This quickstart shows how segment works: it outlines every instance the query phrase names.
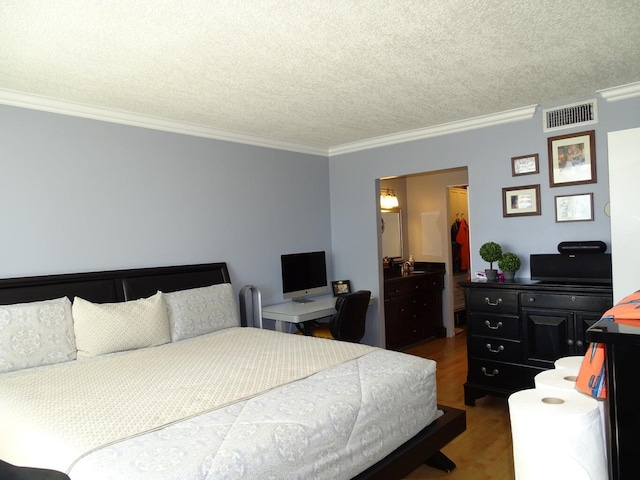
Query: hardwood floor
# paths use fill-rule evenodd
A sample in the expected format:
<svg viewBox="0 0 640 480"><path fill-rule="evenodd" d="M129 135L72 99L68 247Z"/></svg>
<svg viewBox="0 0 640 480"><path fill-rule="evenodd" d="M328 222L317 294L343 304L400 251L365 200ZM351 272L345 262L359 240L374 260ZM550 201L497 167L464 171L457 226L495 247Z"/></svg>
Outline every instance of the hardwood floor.
<svg viewBox="0 0 640 480"><path fill-rule="evenodd" d="M514 480L514 472L509 413L506 399L487 396L477 400L474 407L464 406L463 385L466 380L467 369L466 348L466 335L464 331L451 338L436 339L403 350L407 353L432 359L437 362L437 375L438 403L466 410L467 430L441 450L458 466L449 474L424 465L412 472L405 480L447 479L452 480Z"/></svg>

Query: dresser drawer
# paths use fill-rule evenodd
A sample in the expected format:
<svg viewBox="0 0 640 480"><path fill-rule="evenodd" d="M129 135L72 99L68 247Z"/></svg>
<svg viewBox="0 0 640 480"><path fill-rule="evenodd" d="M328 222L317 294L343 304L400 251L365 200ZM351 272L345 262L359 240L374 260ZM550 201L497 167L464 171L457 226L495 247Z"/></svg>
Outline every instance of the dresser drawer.
<svg viewBox="0 0 640 480"><path fill-rule="evenodd" d="M520 341L477 336L469 336L468 341L468 352L472 357L507 362L521 362L523 358L522 346Z"/></svg>
<svg viewBox="0 0 640 480"><path fill-rule="evenodd" d="M468 306L469 310L473 311L497 313L518 314L519 300L518 292L502 290L482 289L468 289Z"/></svg>
<svg viewBox="0 0 640 480"><path fill-rule="evenodd" d="M427 290L424 276L420 275L421 276L399 278L392 281L386 281L384 286L385 288L385 299L393 300L393 299L406 297L422 293Z"/></svg>
<svg viewBox="0 0 640 480"><path fill-rule="evenodd" d="M425 290L420 285L410 284L398 284L390 287L385 286L385 300L392 300L399 299L412 296L419 294Z"/></svg>
<svg viewBox="0 0 640 480"><path fill-rule="evenodd" d="M520 294L520 298L523 308L545 308L563 310L579 310L593 312L597 314L602 314L612 306L612 301L610 297L604 297L584 295L558 294L527 292Z"/></svg>
<svg viewBox="0 0 640 480"><path fill-rule="evenodd" d="M471 359L469 362L468 381L478 385L481 385L489 389L498 389L513 392L520 390L534 387L534 376L545 369L540 369L481 359Z"/></svg>
<svg viewBox="0 0 640 480"><path fill-rule="evenodd" d="M423 275L424 276L423 283L425 288L430 290L431 289L441 290L444 289L444 276L440 273L435 272L431 272Z"/></svg>
<svg viewBox="0 0 640 480"><path fill-rule="evenodd" d="M490 315L471 312L467 321L469 332L473 335L477 335L495 338L521 340L521 322L519 316L497 315Z"/></svg>

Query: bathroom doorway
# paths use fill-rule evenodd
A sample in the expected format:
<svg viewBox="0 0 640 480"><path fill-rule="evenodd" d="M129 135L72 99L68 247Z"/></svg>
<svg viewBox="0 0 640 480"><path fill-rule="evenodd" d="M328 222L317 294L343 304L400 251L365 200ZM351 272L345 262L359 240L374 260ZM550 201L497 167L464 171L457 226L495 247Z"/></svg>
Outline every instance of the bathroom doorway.
<svg viewBox="0 0 640 480"><path fill-rule="evenodd" d="M454 304L459 298L454 298L454 289L456 285L453 273L453 261L451 249L451 232L449 186L465 187L465 194L468 189L468 172L466 167L380 179L380 189L392 189L398 200L398 208L401 213L402 243L403 261L412 255L415 261L424 262L436 262L445 264L445 288L443 292L443 324L449 337L456 334ZM468 206L464 212L467 222L469 222ZM454 220L457 207L453 207Z"/></svg>

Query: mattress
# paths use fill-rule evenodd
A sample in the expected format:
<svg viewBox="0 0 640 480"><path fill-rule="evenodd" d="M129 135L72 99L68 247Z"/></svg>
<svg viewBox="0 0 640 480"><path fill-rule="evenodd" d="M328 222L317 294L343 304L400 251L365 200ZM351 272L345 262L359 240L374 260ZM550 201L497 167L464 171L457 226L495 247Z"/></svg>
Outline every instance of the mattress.
<svg viewBox="0 0 640 480"><path fill-rule="evenodd" d="M231 328L219 332L161 346L63 363L0 375L0 458L18 464L52 468L68 472L73 480L104 479L306 479L317 478L348 479L378 461L437 418L434 361L367 346L248 328Z"/></svg>

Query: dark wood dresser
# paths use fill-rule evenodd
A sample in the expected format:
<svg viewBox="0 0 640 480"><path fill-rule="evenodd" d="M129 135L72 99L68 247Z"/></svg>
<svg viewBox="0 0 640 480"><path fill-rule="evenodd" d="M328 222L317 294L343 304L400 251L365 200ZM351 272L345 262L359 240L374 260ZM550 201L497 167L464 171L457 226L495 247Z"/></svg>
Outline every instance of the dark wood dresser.
<svg viewBox="0 0 640 480"><path fill-rule="evenodd" d="M605 311L612 306L612 287L600 286L541 283L537 281L517 279L513 281L497 282L478 281L460 283L465 289L466 303L468 374L464 389L465 405L475 405L475 400L487 394L507 396L516 391L534 387L534 377L540 372L554 367L555 360L567 356L584 354L588 345L586 338L587 328L597 322Z"/></svg>
<svg viewBox="0 0 640 480"><path fill-rule="evenodd" d="M386 347L390 349L398 349L434 337L446 336L443 324L442 304L442 293L444 286L444 265L440 268L430 267L405 277L400 274L385 275L384 286L385 327Z"/></svg>
<svg viewBox="0 0 640 480"><path fill-rule="evenodd" d="M640 328L601 320L588 329L586 337L589 342L596 342L604 344L606 349L607 402L606 406L608 431L608 445L609 476L610 480L627 479L640 479L640 442L638 442L638 433L640 426L640 383L636 369L640 362Z"/></svg>

